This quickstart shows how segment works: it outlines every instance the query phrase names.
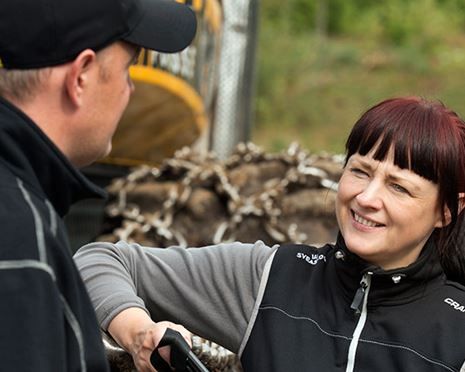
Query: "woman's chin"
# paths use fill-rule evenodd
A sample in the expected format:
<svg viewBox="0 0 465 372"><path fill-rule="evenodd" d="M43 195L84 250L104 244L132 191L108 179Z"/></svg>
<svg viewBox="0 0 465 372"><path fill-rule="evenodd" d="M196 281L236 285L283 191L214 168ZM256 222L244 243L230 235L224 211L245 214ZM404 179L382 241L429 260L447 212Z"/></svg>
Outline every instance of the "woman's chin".
<svg viewBox="0 0 465 372"><path fill-rule="evenodd" d="M347 249L352 253L365 260L372 263L375 258L376 254L374 253L374 249L372 246L372 242L364 242L358 239L349 239L345 241Z"/></svg>

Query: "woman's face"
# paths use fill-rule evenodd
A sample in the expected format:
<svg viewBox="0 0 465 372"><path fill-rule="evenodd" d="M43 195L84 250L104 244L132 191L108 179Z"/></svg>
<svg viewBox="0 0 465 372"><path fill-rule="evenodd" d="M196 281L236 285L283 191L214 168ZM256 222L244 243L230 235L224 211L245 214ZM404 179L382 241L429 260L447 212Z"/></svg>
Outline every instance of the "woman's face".
<svg viewBox="0 0 465 372"><path fill-rule="evenodd" d="M386 270L407 266L416 260L427 240L435 228L442 226L442 217L438 202L438 186L413 172L394 166L392 150L385 161L377 161L372 157L373 151L364 156L356 153L349 158L339 183L339 188L336 204L336 213L340 229L349 250L365 260Z"/></svg>

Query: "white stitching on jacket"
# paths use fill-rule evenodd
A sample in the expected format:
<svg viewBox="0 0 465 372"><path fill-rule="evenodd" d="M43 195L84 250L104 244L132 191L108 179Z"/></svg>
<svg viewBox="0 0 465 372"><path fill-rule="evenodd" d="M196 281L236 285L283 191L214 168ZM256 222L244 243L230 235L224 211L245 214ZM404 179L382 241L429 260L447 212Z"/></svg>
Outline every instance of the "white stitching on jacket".
<svg viewBox="0 0 465 372"><path fill-rule="evenodd" d="M57 231L57 222L56 213L51 203L47 200L45 202L49 210L50 216L50 229L54 237L56 237Z"/></svg>
<svg viewBox="0 0 465 372"><path fill-rule="evenodd" d="M250 336L260 308L259 306L262 301L269 276L270 271L271 269L271 265L273 261L276 251L268 258L265 264L261 279L257 296L251 316L245 333L239 348L238 355L240 359Z"/></svg>
<svg viewBox="0 0 465 372"><path fill-rule="evenodd" d="M34 220L39 254L40 261L52 271L54 279L55 277L53 269L47 265L46 247L45 242L44 225L38 210L33 203L29 193L25 188L22 181L17 177L17 183L24 197L32 212ZM64 308L65 316L69 323L75 335L79 348L79 352L81 368L81 372L87 372L85 357L84 340L80 326L73 312L62 293L59 294ZM51 226L52 228L55 222L51 221Z"/></svg>
<svg viewBox="0 0 465 372"><path fill-rule="evenodd" d="M23 182L17 177L17 183L24 197L32 212L35 225L37 243L38 247L39 254L39 258L41 262L47 262L46 250L42 220L39 213L37 209L33 203L30 196L28 192L24 187Z"/></svg>
<svg viewBox="0 0 465 372"><path fill-rule="evenodd" d="M66 300L60 292L60 296L64 307L66 317L70 325L74 332L79 346L79 350L81 366L81 372L86 372L86 368L84 348L84 342L82 332L79 324L74 314L68 304Z"/></svg>
<svg viewBox="0 0 465 372"><path fill-rule="evenodd" d="M382 346L400 349L408 351L413 353L419 357L432 364L435 364L448 370L452 372L457 372L456 370L440 362L431 359L425 356L413 349L406 346L396 345L375 341L362 339L358 341L361 342L375 344ZM262 310L274 310L278 311L282 313L288 317L297 320L306 320L312 322L322 333L332 337L339 338L351 341L353 337L344 336L326 331L319 325L317 321L308 317L300 316L294 316L288 313L284 310L274 306L265 306L259 308ZM464 370L465 363L463 368ZM459 372L463 372L461 370Z"/></svg>
<svg viewBox="0 0 465 372"><path fill-rule="evenodd" d="M53 269L45 263L35 260L7 260L5 261L0 261L0 270L18 269L22 269L31 268L42 270L48 273L52 278L54 282L56 279Z"/></svg>

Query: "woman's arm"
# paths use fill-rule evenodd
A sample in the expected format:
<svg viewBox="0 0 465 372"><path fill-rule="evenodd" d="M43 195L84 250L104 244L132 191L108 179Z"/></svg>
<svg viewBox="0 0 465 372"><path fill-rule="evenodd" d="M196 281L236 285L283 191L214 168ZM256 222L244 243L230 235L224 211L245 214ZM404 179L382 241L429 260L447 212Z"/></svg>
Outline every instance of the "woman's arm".
<svg viewBox="0 0 465 372"><path fill-rule="evenodd" d="M102 243L93 243L82 248L77 252L75 259L85 282L96 310L98 319L103 329L107 329L116 315L129 308L138 308L147 313L155 321L166 320L186 326L190 331L226 347L234 352L238 350L254 307L264 266L275 250L259 242L252 244L232 243L200 248L185 249L181 248L147 248L134 244L120 242L116 244ZM141 321L141 328L146 324Z"/></svg>
<svg viewBox="0 0 465 372"><path fill-rule="evenodd" d="M108 331L120 346L130 353L133 359L137 371L144 372L155 372L150 360L152 353L163 337L167 329L170 328L180 332L188 343L191 344L191 333L180 325L168 322L153 322L146 312L139 308L127 308L113 318L108 327ZM170 351L169 347L163 347L159 349L160 355L168 362L170 359L169 353Z"/></svg>

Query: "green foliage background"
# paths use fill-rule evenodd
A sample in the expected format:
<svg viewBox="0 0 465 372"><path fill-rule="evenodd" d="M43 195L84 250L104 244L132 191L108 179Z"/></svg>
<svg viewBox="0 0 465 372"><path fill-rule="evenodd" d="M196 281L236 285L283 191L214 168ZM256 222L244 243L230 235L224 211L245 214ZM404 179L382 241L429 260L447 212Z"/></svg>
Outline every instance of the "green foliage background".
<svg viewBox="0 0 465 372"><path fill-rule="evenodd" d="M257 82L255 112L255 121L252 131L252 140L268 150L277 151L287 147L291 141L298 141L303 147L313 151L343 152L345 139L351 127L363 111L379 101L392 96L415 95L439 99L461 115L465 115L465 0L261 0L257 63ZM326 20L324 27L318 29L318 18ZM321 16L321 6L326 6L326 18Z"/></svg>

